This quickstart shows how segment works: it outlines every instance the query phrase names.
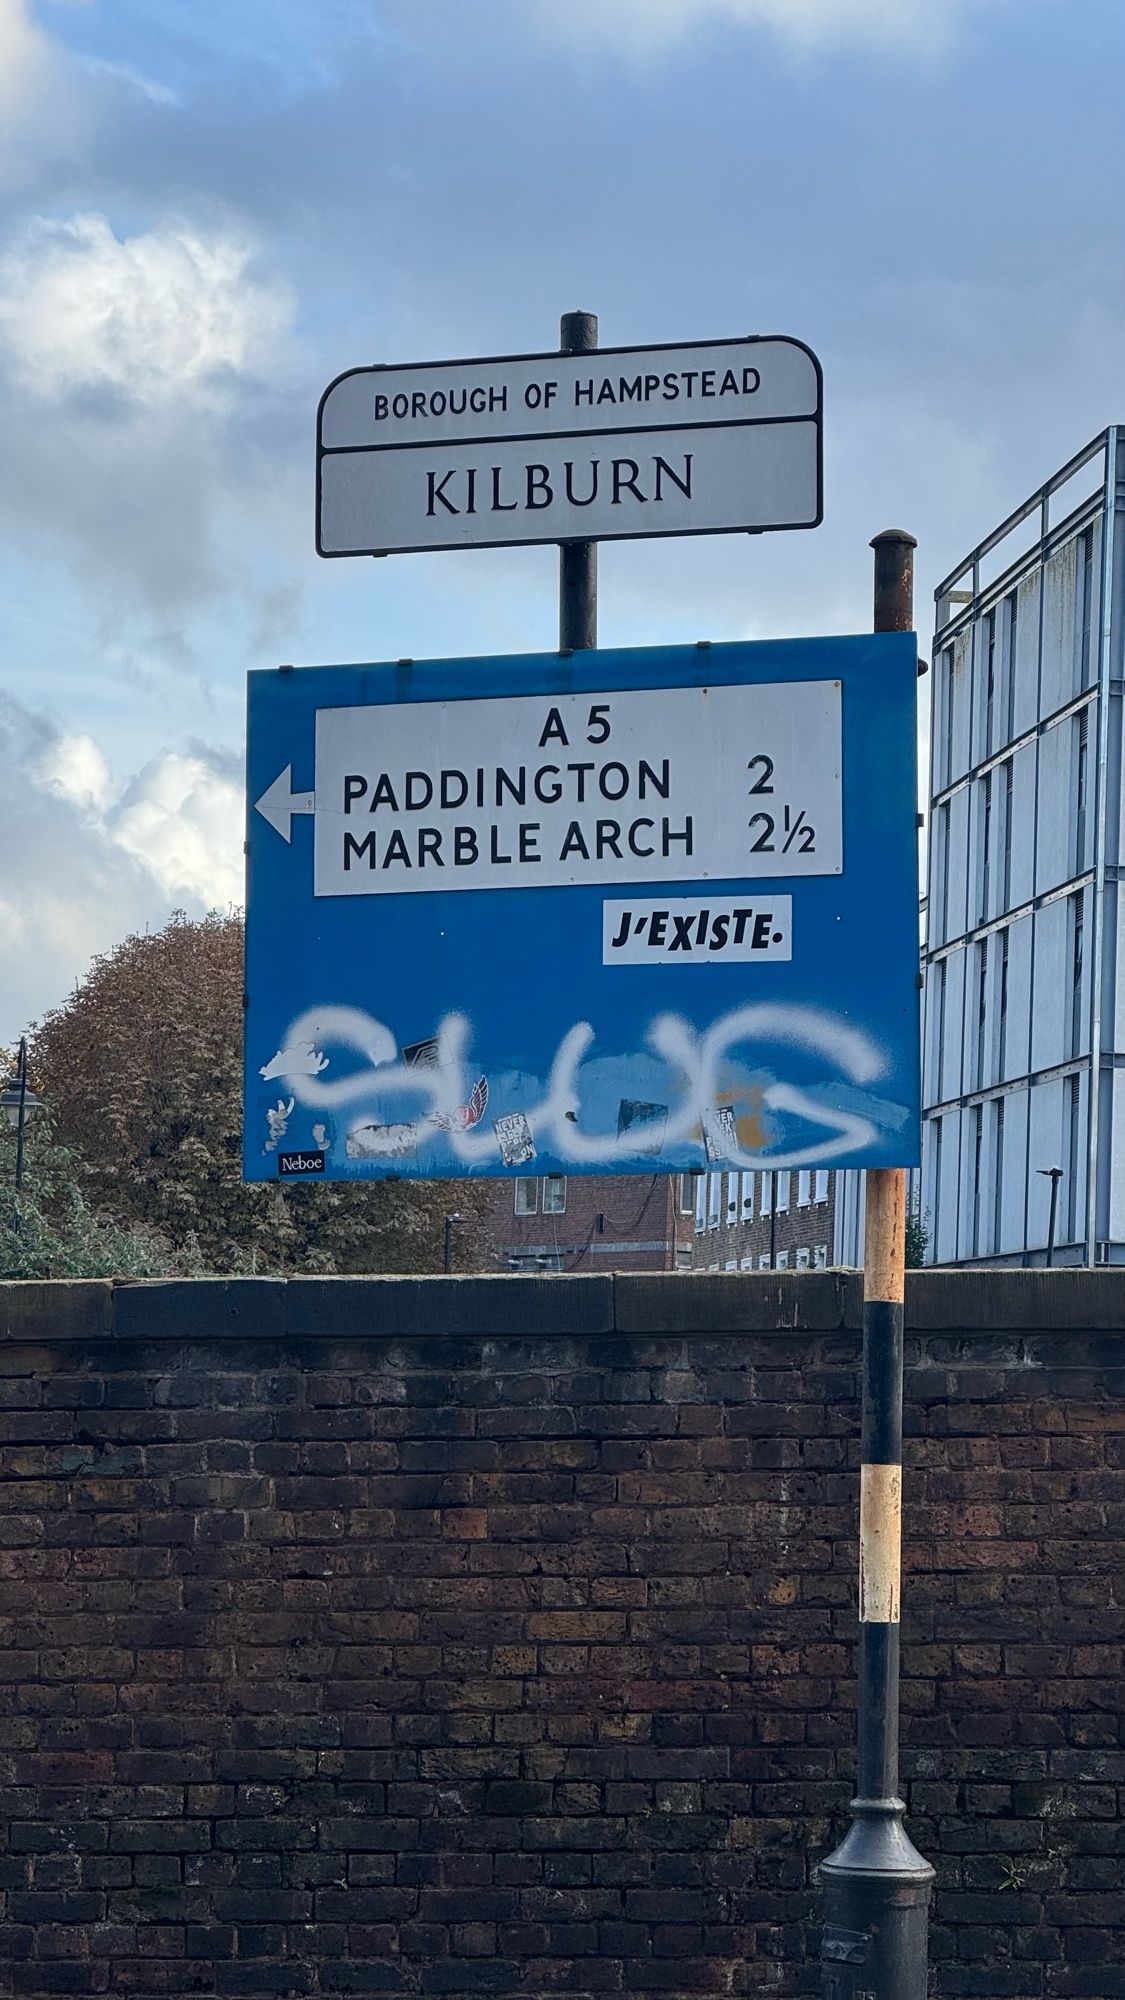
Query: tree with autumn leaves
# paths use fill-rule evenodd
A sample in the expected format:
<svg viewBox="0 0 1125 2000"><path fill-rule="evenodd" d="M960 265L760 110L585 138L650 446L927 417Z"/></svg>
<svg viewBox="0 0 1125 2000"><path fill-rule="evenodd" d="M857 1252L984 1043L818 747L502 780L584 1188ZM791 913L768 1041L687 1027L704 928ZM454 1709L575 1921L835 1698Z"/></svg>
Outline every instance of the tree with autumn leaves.
<svg viewBox="0 0 1125 2000"><path fill-rule="evenodd" d="M30 1063L36 1089L48 1109L32 1121L39 1129L28 1159L26 1203L35 1204L43 1172L52 1180L44 1211L48 1236L52 1210L64 1223L59 1194L69 1183L87 1219L118 1232L117 1253L129 1270L147 1276L149 1268L214 1272L405 1272L441 1269L445 1215L455 1210L466 1220L457 1233L461 1267L472 1267L469 1236L486 1203L485 1191L462 1183L246 1184L241 1181L243 930L241 916L214 914L194 922L177 913L160 932L132 936L96 961L70 1000L49 1012L30 1038ZM66 1269L27 1275L79 1275L68 1252ZM97 1229L75 1253L90 1261ZM27 1259L27 1224L19 1230Z"/></svg>

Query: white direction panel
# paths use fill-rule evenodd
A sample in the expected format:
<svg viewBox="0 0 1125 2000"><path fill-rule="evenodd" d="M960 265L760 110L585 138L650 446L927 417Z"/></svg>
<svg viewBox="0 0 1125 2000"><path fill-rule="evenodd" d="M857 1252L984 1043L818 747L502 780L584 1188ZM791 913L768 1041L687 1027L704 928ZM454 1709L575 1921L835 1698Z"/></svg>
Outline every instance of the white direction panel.
<svg viewBox="0 0 1125 2000"><path fill-rule="evenodd" d="M641 349L620 349L349 371L326 390L318 416L317 547L326 556L512 544L817 526L821 516L821 375L816 357L799 341L778 337Z"/></svg>
<svg viewBox="0 0 1125 2000"><path fill-rule="evenodd" d="M841 873L841 697L839 680L660 689L321 709L316 714L314 894L338 896L688 880L695 882L826 875ZM288 810L308 810L303 798Z"/></svg>

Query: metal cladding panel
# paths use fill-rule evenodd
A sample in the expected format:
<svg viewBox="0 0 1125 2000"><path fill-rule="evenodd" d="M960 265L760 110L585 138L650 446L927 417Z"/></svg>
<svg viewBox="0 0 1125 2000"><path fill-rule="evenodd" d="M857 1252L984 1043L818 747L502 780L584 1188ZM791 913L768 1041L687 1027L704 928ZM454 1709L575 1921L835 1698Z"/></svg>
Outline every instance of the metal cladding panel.
<svg viewBox="0 0 1125 2000"><path fill-rule="evenodd" d="M1065 998L1068 990L1069 968L1067 961L1067 904L1064 898L1039 909L1035 918L1034 955L1034 994L1032 1024L1032 1070L1040 1071L1066 1060L1070 1053L1067 1043Z"/></svg>
<svg viewBox="0 0 1125 2000"><path fill-rule="evenodd" d="M1039 572L1035 571L1020 582L1017 592L1017 621L1014 700L1011 735L1018 736L1034 725L1038 710L1039 616L1040 588Z"/></svg>
<svg viewBox="0 0 1125 2000"><path fill-rule="evenodd" d="M965 1009L965 995L968 954L965 946L959 946L947 955L946 964L945 1024L944 1042L938 1076L937 1101L944 1101L959 1095L964 1087L962 1080L962 1050Z"/></svg>
<svg viewBox="0 0 1125 2000"><path fill-rule="evenodd" d="M1000 1254L1023 1250L1024 1233L1029 1094L1025 1088L1004 1095L1004 1131L1000 1198L1000 1240L996 1248Z"/></svg>
<svg viewBox="0 0 1125 2000"><path fill-rule="evenodd" d="M1073 729L1070 717L1044 731L1040 740L1039 791L1040 807L1036 832L1036 894L1043 895L1070 879L1073 870L1072 860L1073 846L1071 802Z"/></svg>
<svg viewBox="0 0 1125 2000"><path fill-rule="evenodd" d="M952 783L964 775L971 762L971 720L973 685L973 640L971 627L958 634L954 641L950 690L952 706L952 731L951 754L945 783Z"/></svg>
<svg viewBox="0 0 1125 2000"><path fill-rule="evenodd" d="M1036 751L1033 743L1017 751L1012 761L1012 807L1013 821L1010 848L1010 907L1017 907L1030 900L1034 892Z"/></svg>
<svg viewBox="0 0 1125 2000"><path fill-rule="evenodd" d="M1028 1073L1030 1065L1031 981L1034 919L1028 914L1012 923L1007 929L1008 945L1007 1013L1004 1041L1003 1082Z"/></svg>
<svg viewBox="0 0 1125 2000"><path fill-rule="evenodd" d="M1107 1139L1110 1164L1108 1234L1111 1239L1125 1242L1125 1071L1115 1070L1112 1076L1112 1127Z"/></svg>
<svg viewBox="0 0 1125 2000"><path fill-rule="evenodd" d="M1078 572L1078 544L1072 537L1052 555L1044 566L1044 586L1040 714L1049 715L1072 697L1079 683L1076 673L1076 599Z"/></svg>
<svg viewBox="0 0 1125 2000"><path fill-rule="evenodd" d="M954 1260L957 1254L959 1199L960 1157L965 1113L960 1109L945 1113L941 1120L940 1180L936 1178L937 1161L936 1150L932 1157L930 1200L934 1210L935 1230L933 1251L934 1261L939 1263Z"/></svg>
<svg viewBox="0 0 1125 2000"><path fill-rule="evenodd" d="M1064 1128L1064 1084L1062 1079L1054 1078L1031 1087L1029 1106L1028 1187L1028 1248L1044 1248L1047 1240L1049 1208L1049 1183L1038 1171L1057 1165L1067 1168L1067 1135ZM1065 1194L1060 1188L1060 1214L1057 1219L1056 1241L1065 1240ZM1085 1173L1078 1199L1079 1213L1083 1212Z"/></svg>
<svg viewBox="0 0 1125 2000"><path fill-rule="evenodd" d="M954 795L949 804L949 860L948 875L949 891L944 936L949 939L962 935L971 921L969 909L969 841L970 791L967 787Z"/></svg>

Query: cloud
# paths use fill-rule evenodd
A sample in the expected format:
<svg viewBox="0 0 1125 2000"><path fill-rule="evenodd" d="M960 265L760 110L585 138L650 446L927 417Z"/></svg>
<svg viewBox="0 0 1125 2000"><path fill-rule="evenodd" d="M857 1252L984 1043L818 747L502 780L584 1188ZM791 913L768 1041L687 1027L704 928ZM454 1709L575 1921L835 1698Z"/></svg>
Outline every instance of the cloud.
<svg viewBox="0 0 1125 2000"><path fill-rule="evenodd" d="M26 102L29 91L38 89L47 60L47 43L33 21L23 0L0 0L0 112L18 111Z"/></svg>
<svg viewBox="0 0 1125 2000"><path fill-rule="evenodd" d="M966 12L970 0L607 0L533 0L541 27L554 39L584 43L610 42L638 54L653 53L712 27L761 28L791 46L811 50L853 45L931 53L945 47Z"/></svg>
<svg viewBox="0 0 1125 2000"><path fill-rule="evenodd" d="M199 743L157 754L123 786L116 785L98 744L90 736L69 734L0 692L0 763L5 773L0 806L0 1046L67 991L84 973L93 955L110 948L133 930L162 923L176 905L195 913L242 900L243 790L231 760Z"/></svg>
<svg viewBox="0 0 1125 2000"><path fill-rule="evenodd" d="M204 232L176 222L120 240L102 214L84 213L66 220L35 218L0 260L0 345L19 384L45 400L56 400L78 391L113 391L129 405L161 405L175 399L213 407L228 400L233 376L262 377L288 325L291 306L283 286L253 277L251 245L232 232Z"/></svg>

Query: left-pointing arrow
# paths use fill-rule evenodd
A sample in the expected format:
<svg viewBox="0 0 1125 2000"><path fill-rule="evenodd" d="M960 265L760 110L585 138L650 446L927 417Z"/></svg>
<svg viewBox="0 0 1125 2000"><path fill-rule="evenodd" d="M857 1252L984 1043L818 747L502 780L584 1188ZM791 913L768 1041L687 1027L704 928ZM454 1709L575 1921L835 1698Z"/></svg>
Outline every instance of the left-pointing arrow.
<svg viewBox="0 0 1125 2000"><path fill-rule="evenodd" d="M313 814L315 809L315 792L294 793L292 789L292 768L290 764L255 803L255 809L268 821L288 844L291 840L291 818L293 814Z"/></svg>

